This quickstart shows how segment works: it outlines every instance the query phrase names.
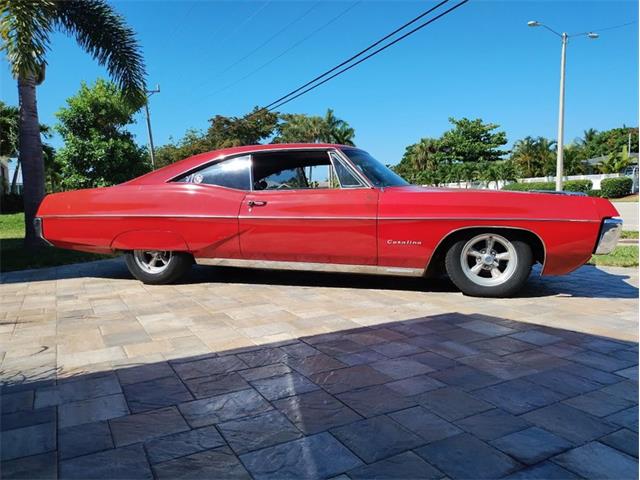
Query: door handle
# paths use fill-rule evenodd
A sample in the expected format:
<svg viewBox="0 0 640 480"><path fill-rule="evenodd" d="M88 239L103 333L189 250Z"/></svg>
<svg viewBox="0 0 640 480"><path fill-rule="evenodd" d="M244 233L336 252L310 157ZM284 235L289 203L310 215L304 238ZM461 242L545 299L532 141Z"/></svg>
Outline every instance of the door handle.
<svg viewBox="0 0 640 480"><path fill-rule="evenodd" d="M258 206L263 206L267 205L267 202L265 201L259 201L249 200L248 203L248 205L250 208Z"/></svg>

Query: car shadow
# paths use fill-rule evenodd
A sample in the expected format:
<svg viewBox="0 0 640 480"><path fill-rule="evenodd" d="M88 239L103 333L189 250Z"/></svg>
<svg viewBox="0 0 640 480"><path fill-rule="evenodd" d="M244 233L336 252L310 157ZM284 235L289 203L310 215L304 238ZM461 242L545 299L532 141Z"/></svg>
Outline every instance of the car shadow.
<svg viewBox="0 0 640 480"><path fill-rule="evenodd" d="M13 362L14 372L0 371L2 402L3 478L250 478L332 478L345 473L351 478L380 478L390 471L403 478L500 478L520 471L528 479L528 465L552 458L572 473L584 473L579 450L596 444L602 470L616 464L617 478L637 478L637 461L633 461L633 430L637 431L637 343L483 315L468 315L455 312L301 337L279 342L196 354L170 348L147 361L121 360L113 366L89 363L67 372L60 360L52 360L52 368L33 376L29 370L45 352L34 354L21 365ZM552 445L537 447L541 433L553 439ZM125 349L129 340L123 334L118 341ZM520 448L532 436L533 447ZM575 476L563 469L566 478Z"/></svg>
<svg viewBox="0 0 640 480"><path fill-rule="evenodd" d="M233 283L317 287L371 289L385 290L454 293L459 291L445 275L423 278L319 272L310 272L226 267L194 266L188 275L177 283L182 284L210 283L215 284ZM618 269L613 272L587 265L568 275L553 277L540 277L540 267L535 265L528 282L515 297L534 298L561 295L585 298L618 298L625 299L638 298L638 288L627 281L632 277L624 273L624 269ZM0 277L0 283L6 284L55 280L86 277L120 280L131 279L123 259L119 258L41 269L3 273Z"/></svg>

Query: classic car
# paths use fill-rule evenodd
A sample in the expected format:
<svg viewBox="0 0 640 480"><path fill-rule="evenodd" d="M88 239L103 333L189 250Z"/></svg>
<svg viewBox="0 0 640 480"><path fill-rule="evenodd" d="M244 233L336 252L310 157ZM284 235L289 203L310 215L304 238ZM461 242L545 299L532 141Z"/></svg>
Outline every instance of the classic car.
<svg viewBox="0 0 640 480"><path fill-rule="evenodd" d="M489 297L503 297L515 294L526 282L535 263L541 263L541 275L564 275L586 263L593 253L608 253L615 247L623 225L614 206L606 199L561 194L432 188L411 185L360 148L328 144L279 144L235 147L193 156L116 186L50 194L41 203L35 222L41 237L56 247L99 253L123 252L131 275L145 283L160 284L175 282L194 264L414 276L445 272L464 294Z"/></svg>

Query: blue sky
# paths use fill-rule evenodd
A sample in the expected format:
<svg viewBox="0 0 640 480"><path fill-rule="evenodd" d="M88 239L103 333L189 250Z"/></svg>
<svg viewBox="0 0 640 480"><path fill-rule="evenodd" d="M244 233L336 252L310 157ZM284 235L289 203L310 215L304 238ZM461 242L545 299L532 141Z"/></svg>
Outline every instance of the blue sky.
<svg viewBox="0 0 640 480"><path fill-rule="evenodd" d="M448 128L448 116L479 118L499 124L507 133L510 143L527 135L556 137L560 41L548 31L526 27L527 20L537 19L560 31L572 33L604 28L638 19L638 7L635 1L497 1L473 0L456 11L336 79L285 106L282 111L322 115L329 106L356 129L356 143L387 163L398 162L406 146L425 136L438 136ZM162 91L151 100L152 121L156 145L181 137L188 128L205 129L214 114L241 115L256 105L266 104L356 52L435 3L418 1L364 1L360 2L267 0L263 1L117 1L111 2L137 32L144 50L150 87L158 83ZM572 140L588 128L604 129L638 124L638 24L605 31L598 40L570 39L567 57L566 140ZM55 34L45 83L37 90L41 122L54 125L56 111L77 91L81 81L91 82L107 73L69 39ZM4 57L0 66L0 88L3 101L17 105L17 92ZM137 124L130 127L141 144L147 142L144 118L139 114ZM297 43L301 43L248 78L240 80ZM351 6L338 20L316 33L311 33Z"/></svg>

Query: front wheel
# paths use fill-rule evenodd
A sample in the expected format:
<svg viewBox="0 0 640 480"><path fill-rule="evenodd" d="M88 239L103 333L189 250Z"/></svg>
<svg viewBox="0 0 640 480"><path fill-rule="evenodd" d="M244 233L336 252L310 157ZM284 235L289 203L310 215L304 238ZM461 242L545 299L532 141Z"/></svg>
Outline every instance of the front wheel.
<svg viewBox="0 0 640 480"><path fill-rule="evenodd" d="M498 234L488 232L462 239L453 244L446 254L445 263L446 271L453 282L465 295L484 297L509 297L519 291L528 279L533 261L532 251L528 243L515 237L510 239Z"/></svg>
<svg viewBox="0 0 640 480"><path fill-rule="evenodd" d="M131 274L137 279L146 284L164 284L173 283L186 274L193 262L192 255L182 252L158 251L135 250L126 253L125 257L128 268Z"/></svg>

